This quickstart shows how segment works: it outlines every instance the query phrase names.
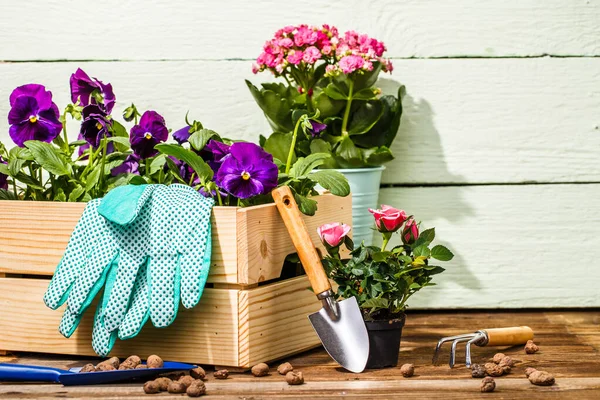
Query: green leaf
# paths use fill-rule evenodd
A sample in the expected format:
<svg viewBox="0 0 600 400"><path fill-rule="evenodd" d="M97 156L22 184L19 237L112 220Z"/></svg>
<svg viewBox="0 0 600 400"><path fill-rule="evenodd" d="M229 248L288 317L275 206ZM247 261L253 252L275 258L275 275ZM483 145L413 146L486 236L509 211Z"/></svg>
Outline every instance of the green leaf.
<svg viewBox="0 0 600 400"><path fill-rule="evenodd" d="M426 245L428 246L435 238L435 228L430 228L420 232L418 239L415 242L414 246L416 247L422 245Z"/></svg>
<svg viewBox="0 0 600 400"><path fill-rule="evenodd" d="M25 146L31 151L36 162L42 166L47 171L58 176L71 175L71 166L65 157L61 154L57 148L48 143L32 140L25 142Z"/></svg>
<svg viewBox="0 0 600 400"><path fill-rule="evenodd" d="M147 167L148 169L148 175L152 175L162 169L163 169L166 162L166 158L168 158L163 154L159 154L158 156L154 157L154 158Z"/></svg>
<svg viewBox="0 0 600 400"><path fill-rule="evenodd" d="M125 137L115 136L114 137L110 137L106 139L109 140L107 141L122 145L125 149L128 149L130 144L129 139Z"/></svg>
<svg viewBox="0 0 600 400"><path fill-rule="evenodd" d="M389 256L391 256L392 253L389 251L384 251L380 252L376 252L372 254L372 259L377 262L386 262Z"/></svg>
<svg viewBox="0 0 600 400"><path fill-rule="evenodd" d="M298 194L294 194L294 197L298 205L299 210L304 214L309 216L313 216L316 212L317 208L317 201Z"/></svg>
<svg viewBox="0 0 600 400"><path fill-rule="evenodd" d="M266 89L261 90L257 88L250 82L246 79L246 83L255 100L264 113L271 127L277 132L291 132L294 128L291 118L291 114L292 110L290 102L287 98L272 90Z"/></svg>
<svg viewBox="0 0 600 400"><path fill-rule="evenodd" d="M357 110L353 112L348 125L348 135L359 135L368 132L377 122L381 117L383 113L383 106L380 101L368 101L361 105Z"/></svg>
<svg viewBox="0 0 600 400"><path fill-rule="evenodd" d="M0 163L0 174L9 175L11 175L8 165L3 163Z"/></svg>
<svg viewBox="0 0 600 400"><path fill-rule="evenodd" d="M419 284L415 282L413 283L409 286L409 289L420 289L422 286Z"/></svg>
<svg viewBox="0 0 600 400"><path fill-rule="evenodd" d="M348 100L348 95L341 90L336 84L332 82L324 88L324 93L329 97L334 100Z"/></svg>
<svg viewBox="0 0 600 400"><path fill-rule="evenodd" d="M364 157L368 165L373 166L379 166L383 164L393 160L394 158L393 153L392 155L391 150L384 146L376 148L365 150Z"/></svg>
<svg viewBox="0 0 600 400"><path fill-rule="evenodd" d="M417 257L421 256L428 257L430 256L430 251L427 245L421 245L414 248L413 251L414 256Z"/></svg>
<svg viewBox="0 0 600 400"><path fill-rule="evenodd" d="M102 172L101 168L97 167L91 170L89 174L88 175L87 173L85 185L86 183L86 191L89 192L93 189L94 189L97 184L102 173Z"/></svg>
<svg viewBox="0 0 600 400"><path fill-rule="evenodd" d="M311 142L310 147L311 153L331 153L331 145L327 142L322 139L316 139Z"/></svg>
<svg viewBox="0 0 600 400"><path fill-rule="evenodd" d="M113 120L112 126L112 130L114 137L119 137L128 139L125 141L119 141L114 144L117 151L122 152L126 152L130 147L129 136L126 128L122 124L115 120Z"/></svg>
<svg viewBox="0 0 600 400"><path fill-rule="evenodd" d="M88 142L84 140L77 140L72 142L71 143L70 141L69 146L73 147L77 147L82 146L88 144Z"/></svg>
<svg viewBox="0 0 600 400"><path fill-rule="evenodd" d="M273 155L273 157L278 159L282 161L287 161L289 150L292 144L292 135L288 133L273 133L266 141L264 147L265 151L266 151ZM294 152L292 163L296 162L297 159Z"/></svg>
<svg viewBox="0 0 600 400"><path fill-rule="evenodd" d="M439 274L445 271L445 268L438 266L428 266L425 268L428 272L428 275L434 275Z"/></svg>
<svg viewBox="0 0 600 400"><path fill-rule="evenodd" d="M344 197L350 194L350 187L348 182L345 176L338 171L337 170L326 170L319 170L312 173L308 175L309 179L317 183L330 192L335 195Z"/></svg>
<svg viewBox="0 0 600 400"><path fill-rule="evenodd" d="M449 249L444 246L440 245L435 245L431 250L431 257L432 257L440 261L450 261L454 256L454 255Z"/></svg>
<svg viewBox="0 0 600 400"><path fill-rule="evenodd" d="M378 101L383 105L383 114L376 124L366 133L362 135L354 137L355 144L364 148L379 147L384 146L390 148L399 130L403 110L401 97L405 87L401 86L398 91L398 97L390 95L382 96Z"/></svg>
<svg viewBox="0 0 600 400"><path fill-rule="evenodd" d="M202 129L196 132L195 132L190 136L188 140L191 146L197 151L201 151L212 138L220 138L217 132L207 129Z"/></svg>
<svg viewBox="0 0 600 400"><path fill-rule="evenodd" d="M325 153L314 153L309 155L305 158L299 158L296 163L293 164L293 171L294 172L290 171L290 175L295 178L300 178L304 176L323 164L325 160L329 159L332 155Z"/></svg>
<svg viewBox="0 0 600 400"><path fill-rule="evenodd" d="M11 191L9 191L4 189L0 189L0 200L19 200L19 198Z"/></svg>
<svg viewBox="0 0 600 400"><path fill-rule="evenodd" d="M159 152L168 156L172 156L188 164L196 173L202 183L212 180L214 173L210 167L202 158L192 151L186 149L178 145L172 144L163 144L165 143L154 146Z"/></svg>
<svg viewBox="0 0 600 400"><path fill-rule="evenodd" d="M146 184L148 183L145 178L139 175L133 174L128 174L128 183L134 185L139 185Z"/></svg>
<svg viewBox="0 0 600 400"><path fill-rule="evenodd" d="M16 180L21 182L31 188L39 190L44 190L44 188L40 182L33 178L28 175L24 174L23 172L19 172L15 178Z"/></svg>
<svg viewBox="0 0 600 400"><path fill-rule="evenodd" d="M353 94L353 99L356 100L375 100L379 91L370 87L359 90L358 92L357 92Z"/></svg>
<svg viewBox="0 0 600 400"><path fill-rule="evenodd" d="M318 110L321 118L325 118L337 115L345 106L345 101L335 100L331 98L323 91L316 95L313 99L315 106Z"/></svg>
<svg viewBox="0 0 600 400"><path fill-rule="evenodd" d="M373 309L387 309L389 306L389 300L386 298L380 298L376 299L372 298L365 301L361 304L360 303L360 308Z"/></svg>
<svg viewBox="0 0 600 400"><path fill-rule="evenodd" d="M357 75L353 77L354 81L354 87L355 91L359 91L365 88L370 88L376 83L377 79L382 67L381 63L375 62L371 71L366 71L362 74Z"/></svg>
<svg viewBox="0 0 600 400"><path fill-rule="evenodd" d="M66 202L67 199L63 189L61 188L59 188L56 192L56 193L53 200L59 202Z"/></svg>
<svg viewBox="0 0 600 400"><path fill-rule="evenodd" d="M9 158L17 158L28 161L33 161L34 159L33 155L29 149L21 147L13 147L9 152Z"/></svg>
<svg viewBox="0 0 600 400"><path fill-rule="evenodd" d="M16 158L11 158L8 163L8 171L7 175L13 176L13 177L17 175L22 168L24 164L26 161L22 159Z"/></svg>
<svg viewBox="0 0 600 400"><path fill-rule="evenodd" d="M364 161L362 158L362 153L354 144L351 138L346 135L341 141L335 150L335 153L337 157L336 159L341 166L345 168L356 168L364 166Z"/></svg>
<svg viewBox="0 0 600 400"><path fill-rule="evenodd" d="M363 270L357 268L353 268L351 271L352 274L356 276L362 276L364 274Z"/></svg>
<svg viewBox="0 0 600 400"><path fill-rule="evenodd" d="M78 185L71 191L71 192L68 197L68 201L71 202L75 202L85 193L85 189L82 186Z"/></svg>

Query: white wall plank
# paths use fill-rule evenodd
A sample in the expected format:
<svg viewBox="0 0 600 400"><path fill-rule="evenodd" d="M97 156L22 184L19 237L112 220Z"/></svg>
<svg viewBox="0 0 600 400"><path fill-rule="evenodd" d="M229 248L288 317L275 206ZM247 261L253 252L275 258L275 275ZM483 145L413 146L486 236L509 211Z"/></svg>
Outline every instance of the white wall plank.
<svg viewBox="0 0 600 400"><path fill-rule="evenodd" d="M255 58L264 42L279 28L288 24L311 23L331 23L343 30L352 29L368 33L386 42L392 57L503 56L572 55L600 55L600 0L552 0L492 1L462 0L443 2L434 0L320 1L283 2L272 0L250 1L238 0L210 1L170 0L80 2L71 0L32 0L28 1L0 0L0 60L45 60L68 59L72 60L119 59L133 60Z"/></svg>
<svg viewBox="0 0 600 400"><path fill-rule="evenodd" d="M439 263L448 269L436 279L438 286L427 288L415 295L409 303L413 308L580 307L600 307L598 248L600 244L600 184L580 185L538 185L407 188L383 189L380 196L380 202L404 209L423 222L424 227L435 226L438 239L453 250L456 255L455 259L446 263ZM394 234L395 245L400 239Z"/></svg>
<svg viewBox="0 0 600 400"><path fill-rule="evenodd" d="M396 62L397 70L379 82L386 92L393 92L400 83L406 85L405 114L393 150L397 157L384 174L384 183L466 183L569 182L600 181L600 163L597 158L600 147L600 58L540 58L536 59L476 59L402 60ZM226 136L255 141L259 133L268 133L268 127L243 82L244 78L262 81L251 75L248 61L173 61L165 62L17 63L0 64L0 140L9 143L7 119L9 93L15 86L30 82L43 83L52 91L61 109L69 100L68 76L80 65L92 75L113 84L117 97L117 114L133 101L142 109L153 108L164 115L170 128L176 129L182 126L185 112ZM78 127L72 124L70 128L73 138Z"/></svg>

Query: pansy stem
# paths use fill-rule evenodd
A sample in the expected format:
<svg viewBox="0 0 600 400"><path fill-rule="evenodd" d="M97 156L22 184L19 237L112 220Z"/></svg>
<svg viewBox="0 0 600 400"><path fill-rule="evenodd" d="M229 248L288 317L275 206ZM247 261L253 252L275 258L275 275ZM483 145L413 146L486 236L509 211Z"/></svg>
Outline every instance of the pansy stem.
<svg viewBox="0 0 600 400"><path fill-rule="evenodd" d="M223 206L223 204L221 196L219 190L218 186L216 189L216 192L219 206Z"/></svg>
<svg viewBox="0 0 600 400"><path fill-rule="evenodd" d="M285 172L288 175L291 168L291 166L295 147L297 139L298 130L303 119L301 116L296 123L295 127L294 128L292 141L288 155Z"/></svg>
<svg viewBox="0 0 600 400"><path fill-rule="evenodd" d="M108 141L106 137L105 136L102 140L101 149L102 147L102 157L100 165L101 170L100 175L98 190L98 194L100 197L103 193L104 177L104 173L107 149Z"/></svg>
<svg viewBox="0 0 600 400"><path fill-rule="evenodd" d="M352 99L353 94L354 82L352 79L349 79L349 92L346 106L343 118L342 125L342 135L344 136L348 136L347 126L349 118L351 106L353 98Z"/></svg>
<svg viewBox="0 0 600 400"><path fill-rule="evenodd" d="M18 195L16 183L16 179L13 177L12 181L13 187L13 191L16 198L18 199Z"/></svg>

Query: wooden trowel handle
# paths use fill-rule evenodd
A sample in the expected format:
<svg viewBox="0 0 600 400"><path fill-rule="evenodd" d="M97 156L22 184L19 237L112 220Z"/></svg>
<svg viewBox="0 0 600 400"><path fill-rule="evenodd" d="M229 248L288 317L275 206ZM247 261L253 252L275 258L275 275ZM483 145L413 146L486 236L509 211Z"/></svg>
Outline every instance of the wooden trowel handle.
<svg viewBox="0 0 600 400"><path fill-rule="evenodd" d="M516 345L525 344L528 340L532 340L534 336L533 330L527 326L522 326L518 327L498 328L489 329L485 329L489 339L487 345L495 346Z"/></svg>
<svg viewBox="0 0 600 400"><path fill-rule="evenodd" d="M286 185L273 190L272 193L273 198L299 256L304 269L316 295L331 289L331 285L323 268L320 257L316 250L308 232L290 188Z"/></svg>

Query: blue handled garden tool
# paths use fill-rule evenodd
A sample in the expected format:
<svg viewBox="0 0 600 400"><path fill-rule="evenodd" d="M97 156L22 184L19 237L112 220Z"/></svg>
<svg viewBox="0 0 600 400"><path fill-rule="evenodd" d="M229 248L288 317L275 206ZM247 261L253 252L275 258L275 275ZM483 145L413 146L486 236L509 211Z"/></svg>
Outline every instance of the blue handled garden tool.
<svg viewBox="0 0 600 400"><path fill-rule="evenodd" d="M175 362L164 362L163 367L159 368L121 370L90 372L80 372L81 367L73 368L66 370L49 367L18 364L0 363L0 381L51 382L61 383L66 386L79 385L87 385L111 383L135 380L147 380L158 375L177 371L190 370L196 367L190 364Z"/></svg>

